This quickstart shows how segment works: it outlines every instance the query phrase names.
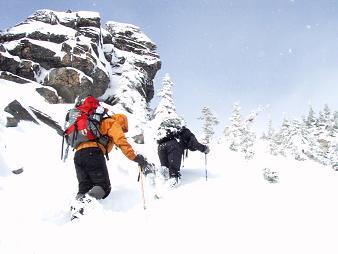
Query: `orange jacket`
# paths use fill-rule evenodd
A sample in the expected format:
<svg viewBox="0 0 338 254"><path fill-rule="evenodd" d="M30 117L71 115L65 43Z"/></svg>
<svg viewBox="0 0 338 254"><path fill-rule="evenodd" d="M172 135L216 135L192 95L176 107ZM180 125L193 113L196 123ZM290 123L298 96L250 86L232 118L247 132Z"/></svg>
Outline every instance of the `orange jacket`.
<svg viewBox="0 0 338 254"><path fill-rule="evenodd" d="M119 147L125 156L131 160L135 159L136 155L133 149L127 140L124 134L126 132L128 132L128 121L127 117L123 114L115 114L110 117L103 119L100 125L100 131L102 135L108 135L110 140L107 147L108 154L113 148L114 144ZM84 148L93 147L100 147L105 155L106 150L102 145L92 141L88 141L80 144L75 151L78 151Z"/></svg>

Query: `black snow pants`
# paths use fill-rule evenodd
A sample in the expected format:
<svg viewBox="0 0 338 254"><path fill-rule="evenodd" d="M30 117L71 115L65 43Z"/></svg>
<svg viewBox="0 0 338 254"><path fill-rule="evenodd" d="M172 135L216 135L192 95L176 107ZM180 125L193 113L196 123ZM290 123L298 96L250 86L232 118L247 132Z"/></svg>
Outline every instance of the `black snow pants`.
<svg viewBox="0 0 338 254"><path fill-rule="evenodd" d="M74 157L74 161L78 183L78 194L85 194L91 189L95 186L101 186L105 192L104 198L108 196L111 190L111 185L108 172L104 155L100 148L96 147L91 147L89 148L85 148L80 150L75 153Z"/></svg>
<svg viewBox="0 0 338 254"><path fill-rule="evenodd" d="M158 155L160 160L161 166L164 166L170 169L169 170L170 177L179 177L181 176L180 171L181 161L183 153L184 152L181 146L177 141L176 139L171 139L173 140L166 141L158 145Z"/></svg>

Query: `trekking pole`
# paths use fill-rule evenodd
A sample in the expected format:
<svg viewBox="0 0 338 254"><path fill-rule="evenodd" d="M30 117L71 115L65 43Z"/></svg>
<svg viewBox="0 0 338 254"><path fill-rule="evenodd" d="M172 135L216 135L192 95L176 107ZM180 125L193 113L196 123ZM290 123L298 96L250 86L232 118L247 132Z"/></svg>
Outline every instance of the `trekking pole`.
<svg viewBox="0 0 338 254"><path fill-rule="evenodd" d="M141 166L139 166L139 170L138 181L142 182L141 183L141 190L143 205L144 211L146 208L145 198L144 191L143 176L142 170Z"/></svg>
<svg viewBox="0 0 338 254"><path fill-rule="evenodd" d="M205 174L206 182L208 180L208 176L207 167L207 154L205 154Z"/></svg>
<svg viewBox="0 0 338 254"><path fill-rule="evenodd" d="M61 160L63 160L64 144L64 142L65 136L63 135L62 143L61 152Z"/></svg>

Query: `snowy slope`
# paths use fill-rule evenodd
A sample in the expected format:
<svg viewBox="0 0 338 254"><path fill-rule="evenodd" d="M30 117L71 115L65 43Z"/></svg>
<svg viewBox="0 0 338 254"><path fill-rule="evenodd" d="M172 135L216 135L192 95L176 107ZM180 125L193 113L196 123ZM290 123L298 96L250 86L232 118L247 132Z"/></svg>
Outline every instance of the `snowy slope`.
<svg viewBox="0 0 338 254"><path fill-rule="evenodd" d="M209 179L205 181L205 163L203 154L191 151L182 170L182 186L168 193L160 200L154 201L147 195L147 210L143 211L140 189L140 185L137 181L137 164L128 160L118 151L114 150L108 162L112 191L108 198L101 202L103 210L99 213L75 223L69 221L69 205L77 192L77 183L71 156L64 164L60 159L60 150L61 140L55 131L42 124L38 126L29 122L20 122L18 127L1 129L1 146L6 138L14 141L14 157L24 166L24 173L15 176L3 164L8 162L7 158L2 158L0 166L0 198L1 202L0 217L0 253L36 253L148 253L337 253L338 247L335 245L338 207L336 201L338 175L329 168L310 162L298 162L279 157L272 157L260 152L253 161L245 161L236 153L232 153L218 145L212 146L207 165ZM149 143L144 145L132 144L139 151L158 164L155 147ZM264 180L262 170L265 166L279 172L280 183L272 184ZM54 104L55 115L62 115L66 109Z"/></svg>
<svg viewBox="0 0 338 254"><path fill-rule="evenodd" d="M54 130L39 121L39 125L22 120L16 128L5 128L7 113L2 111L0 116L0 198L1 202L0 215L0 253L8 254L15 253L36 254L55 253L139 253L297 253L337 253L336 237L338 207L335 201L338 190L338 175L332 169L310 161L301 162L281 157L274 157L266 154L264 146L259 146L254 160L244 160L242 155L228 150L222 145L213 145L207 159L208 181L205 180L205 166L204 155L198 152L190 152L184 163L182 170L182 186L169 192L161 200L153 200L150 187L146 186L146 199L147 209L143 211L140 185L137 181L137 164L125 158L119 150L112 151L108 165L113 192L104 200L100 201L102 208L95 214L75 223L69 221L70 216L69 207L77 191L77 182L71 154L65 163L60 160L61 138ZM34 90L41 85L34 82L20 85L9 81L0 81L1 96L0 105L3 108L15 98L27 109L31 106L40 109L50 115L62 125L65 112L72 104L49 104ZM155 142L148 139L144 145L136 144L130 139L133 147L158 166ZM279 173L279 183L268 183L263 176L264 167ZM134 126L138 115L130 115L117 105L109 110L128 114L130 125ZM17 176L11 170L21 168L25 171ZM146 130L149 138L153 130L150 125ZM134 127L127 136L132 136Z"/></svg>

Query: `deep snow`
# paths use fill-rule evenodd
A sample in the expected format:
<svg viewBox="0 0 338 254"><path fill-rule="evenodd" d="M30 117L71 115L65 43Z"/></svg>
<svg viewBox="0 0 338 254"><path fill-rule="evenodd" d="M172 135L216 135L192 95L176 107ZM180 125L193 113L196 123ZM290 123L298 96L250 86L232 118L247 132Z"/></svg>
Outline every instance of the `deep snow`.
<svg viewBox="0 0 338 254"><path fill-rule="evenodd" d="M52 129L43 124L37 125L30 122L21 121L16 128L5 128L7 113L0 111L0 254L93 253L207 253L284 253L337 253L338 249L336 245L338 207L336 201L338 190L338 177L336 171L311 161L300 162L282 157L274 157L267 154L265 145L259 144L254 160L244 160L242 154L231 152L224 145L213 144L207 158L208 181L205 180L205 165L204 154L190 151L182 169L182 186L167 193L161 200L153 200L150 190L146 185L146 199L147 209L143 210L140 184L137 180L138 168L136 163L128 160L119 150L113 150L107 163L112 185L112 193L104 200L100 201L102 208L96 213L77 222L70 222L70 205L77 191L77 182L71 154L66 162L61 162L61 137ZM51 105L33 91L38 84L16 84L1 80L1 109L16 98L24 107L32 106L43 111L62 124L65 113L72 105L63 104ZM157 146L147 138L144 145L131 142L136 151L141 153L158 166ZM271 184L263 178L263 168L268 168L279 173L279 183ZM24 172L16 176L10 171L24 167ZM146 129L146 137L152 137L153 125ZM133 117L129 115L130 125L135 126ZM119 112L117 106L113 112ZM134 134L131 128L129 135Z"/></svg>
<svg viewBox="0 0 338 254"><path fill-rule="evenodd" d="M113 150L108 165L113 190L107 199L101 201L103 209L96 214L74 223L69 221L69 205L77 192L77 183L72 161L72 153L64 164L60 159L61 138L52 130L43 125L39 126L28 122L21 122L17 128L1 130L15 144L13 156L25 168L21 175L13 175L9 170L9 157L2 158L0 166L0 198L1 202L0 217L0 253L35 253L108 253L215 253L337 253L338 248L336 245L338 208L336 203L337 183L337 173L329 168L312 162L299 162L265 154L262 147L254 160L248 161L243 160L240 154L227 151L220 145L213 145L207 161L208 181L205 180L205 166L204 155L198 152L190 152L182 170L182 186L169 192L160 200L152 200L148 190L146 197L147 209L143 211L140 187L137 178L137 165L124 157L120 151ZM141 145L133 144L137 151L141 152L157 164L156 147L150 145ZM266 167L279 172L280 183L272 184L263 179L262 170Z"/></svg>

